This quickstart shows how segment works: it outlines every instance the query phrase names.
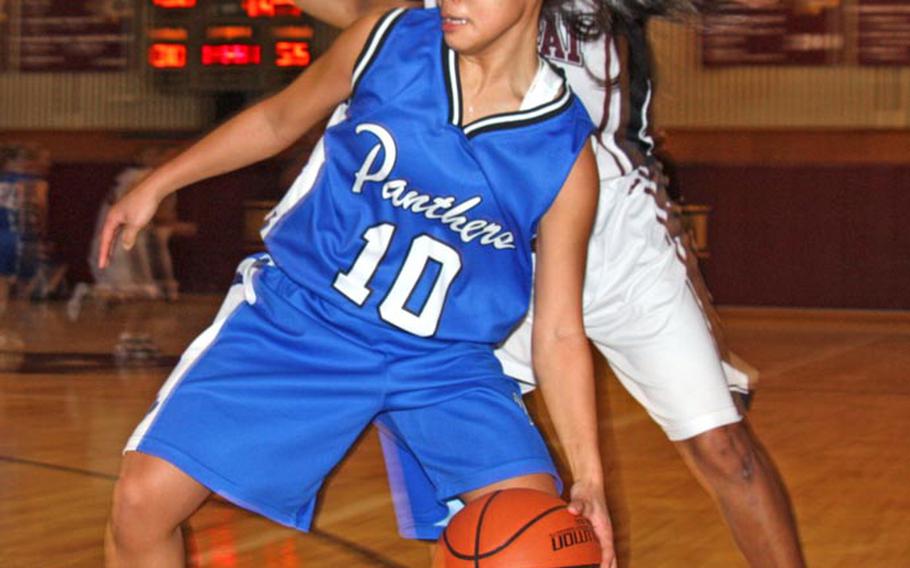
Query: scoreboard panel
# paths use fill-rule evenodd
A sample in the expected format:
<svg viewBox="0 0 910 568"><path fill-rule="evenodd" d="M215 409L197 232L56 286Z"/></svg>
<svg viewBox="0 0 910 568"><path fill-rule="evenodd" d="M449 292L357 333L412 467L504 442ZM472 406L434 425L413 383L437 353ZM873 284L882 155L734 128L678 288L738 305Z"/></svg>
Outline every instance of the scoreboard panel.
<svg viewBox="0 0 910 568"><path fill-rule="evenodd" d="M311 63L330 43L336 34L333 29L308 17L290 0L144 0L149 3L150 15L146 32L145 65L150 68L158 87L168 91L225 92L243 92L258 93L277 89L289 82Z"/></svg>

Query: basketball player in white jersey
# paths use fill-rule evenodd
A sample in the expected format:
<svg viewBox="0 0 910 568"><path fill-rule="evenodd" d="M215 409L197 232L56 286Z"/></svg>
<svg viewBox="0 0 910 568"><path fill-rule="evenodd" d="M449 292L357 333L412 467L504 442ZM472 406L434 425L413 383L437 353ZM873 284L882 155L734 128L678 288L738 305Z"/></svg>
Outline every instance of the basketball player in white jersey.
<svg viewBox="0 0 910 568"><path fill-rule="evenodd" d="M601 132L595 144L601 184L600 203L590 243L584 298L587 335L604 355L622 384L644 407L677 447L691 471L716 501L735 540L750 566L804 566L802 554L787 494L774 465L742 417L742 411L730 393L749 394L749 376L724 360L731 356L720 340L716 317L692 256L672 215L653 146L648 119L651 91L649 56L641 20L648 15L687 10L691 4L674 0L613 0L595 5L594 0L569 0L562 20L543 22L539 41L542 54L561 67ZM370 9L383 5L422 3L387 0L295 0L308 14L342 28ZM530 324L527 320L497 353L507 374L532 386L534 378L530 366ZM577 14L592 15L601 4L609 4L624 16L613 19L624 32L613 37L580 38L571 21ZM625 41L629 54L623 67L616 42ZM620 88L620 73L627 73L628 93ZM426 536L419 525L399 529ZM387 454L392 441L383 436ZM427 6L436 5L436 0L425 0ZM744 3L766 0L738 0Z"/></svg>

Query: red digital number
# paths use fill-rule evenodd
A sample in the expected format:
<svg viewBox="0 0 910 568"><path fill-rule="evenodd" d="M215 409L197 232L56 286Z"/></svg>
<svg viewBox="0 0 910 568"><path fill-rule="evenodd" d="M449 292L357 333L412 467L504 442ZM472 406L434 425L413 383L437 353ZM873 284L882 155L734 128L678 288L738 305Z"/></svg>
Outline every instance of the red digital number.
<svg viewBox="0 0 910 568"><path fill-rule="evenodd" d="M260 63L261 59L261 46L243 44L225 44L221 45L202 45L202 64L206 66L234 66L255 65Z"/></svg>
<svg viewBox="0 0 910 568"><path fill-rule="evenodd" d="M249 17L255 18L260 17L289 16L298 16L303 13L296 5L294 0L243 0L243 5Z"/></svg>
<svg viewBox="0 0 910 568"><path fill-rule="evenodd" d="M311 55L308 42L290 42L285 41L276 43L276 65L279 67L307 67L311 62Z"/></svg>
<svg viewBox="0 0 910 568"><path fill-rule="evenodd" d="M150 66L157 69L177 69L186 67L187 59L187 49L185 45L177 44L153 44L149 47L148 56L148 61Z"/></svg>
<svg viewBox="0 0 910 568"><path fill-rule="evenodd" d="M196 6L196 0L153 0L153 5L162 8L191 8Z"/></svg>

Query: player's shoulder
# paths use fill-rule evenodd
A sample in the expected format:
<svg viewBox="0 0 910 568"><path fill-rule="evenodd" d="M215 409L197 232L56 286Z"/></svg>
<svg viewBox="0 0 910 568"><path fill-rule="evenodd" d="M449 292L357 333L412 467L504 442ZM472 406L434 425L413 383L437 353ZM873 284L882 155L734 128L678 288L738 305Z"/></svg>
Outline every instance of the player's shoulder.
<svg viewBox="0 0 910 568"><path fill-rule="evenodd" d="M391 10L387 10L380 16L379 25L388 20L389 29L406 36L408 41L417 41L441 36L441 17L438 9L434 8L426 9L427 8L402 6Z"/></svg>
<svg viewBox="0 0 910 568"><path fill-rule="evenodd" d="M412 44L422 41L430 41L441 33L438 10L401 6L392 9L384 8L372 10L353 24L354 33L362 39L359 43L363 45L361 57L376 51L383 47L392 37L396 43L405 43Z"/></svg>
<svg viewBox="0 0 910 568"><path fill-rule="evenodd" d="M580 130L586 131L589 135L595 126L594 122L591 116L583 102L577 94L573 91L571 91L571 96L572 100L571 104L570 115L574 125Z"/></svg>
<svg viewBox="0 0 910 568"><path fill-rule="evenodd" d="M575 93L564 69L549 59L544 58L552 77L554 84L558 81L560 95L556 100L562 100L559 111L563 121L568 122L577 136L588 136L594 128L594 122L579 96Z"/></svg>
<svg viewBox="0 0 910 568"><path fill-rule="evenodd" d="M365 77L382 78L386 83L382 90L388 90L388 73L397 74L406 73L406 69L422 66L429 60L418 56L418 54L437 50L442 38L442 34L438 10L418 8L399 7L370 14L368 22L369 28L354 66L354 83L355 89Z"/></svg>

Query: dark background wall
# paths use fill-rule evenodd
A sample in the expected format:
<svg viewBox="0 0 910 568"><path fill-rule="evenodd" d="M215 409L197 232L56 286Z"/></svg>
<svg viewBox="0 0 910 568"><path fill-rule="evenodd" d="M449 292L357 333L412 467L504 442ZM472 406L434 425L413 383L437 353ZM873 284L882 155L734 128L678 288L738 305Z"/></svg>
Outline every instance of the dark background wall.
<svg viewBox="0 0 910 568"><path fill-rule="evenodd" d="M230 282L235 266L245 254L243 239L244 201L275 198L282 194L279 179L283 164L265 163L199 183L184 189L178 194L178 209L181 219L197 223L198 233L190 238L176 238L171 241L175 268L182 290L190 292L223 292ZM49 237L56 245L62 260L68 264L69 282L90 282L92 278L87 259L99 209L106 195L113 186L116 176L128 164L120 163L65 163L53 165L49 177Z"/></svg>
<svg viewBox="0 0 910 568"><path fill-rule="evenodd" d="M677 172L681 189L688 201L712 206L709 229L710 256L701 264L717 304L854 308L910 309L910 225L907 214L910 209L910 166L746 166L682 165Z"/></svg>
<svg viewBox="0 0 910 568"><path fill-rule="evenodd" d="M666 146L677 162L676 177L687 202L710 205L710 257L702 261L706 277L719 304L839 308L910 309L910 230L906 218L910 203L910 132L754 132L670 132ZM315 132L299 147L280 159L181 190L179 208L182 218L199 224L199 233L194 238L174 240L173 249L177 272L185 291L221 293L230 282L235 264L245 255L243 239L243 201L279 198L288 182L281 175L296 168L288 164L305 155L315 138ZM125 163L146 141L99 133L32 134L32 139L50 148L55 161L50 174L50 231L73 282L91 279L86 258L99 205Z"/></svg>

